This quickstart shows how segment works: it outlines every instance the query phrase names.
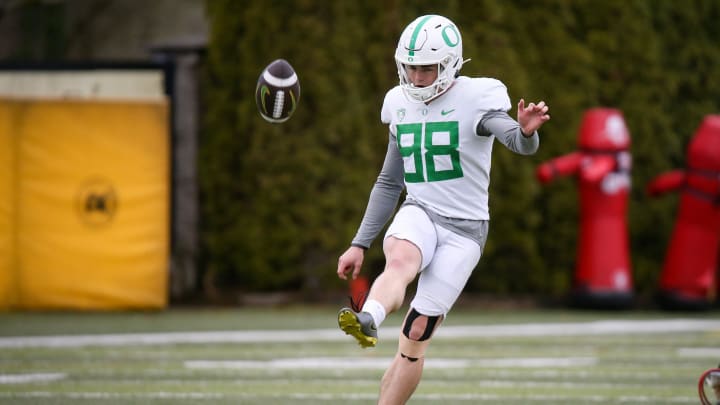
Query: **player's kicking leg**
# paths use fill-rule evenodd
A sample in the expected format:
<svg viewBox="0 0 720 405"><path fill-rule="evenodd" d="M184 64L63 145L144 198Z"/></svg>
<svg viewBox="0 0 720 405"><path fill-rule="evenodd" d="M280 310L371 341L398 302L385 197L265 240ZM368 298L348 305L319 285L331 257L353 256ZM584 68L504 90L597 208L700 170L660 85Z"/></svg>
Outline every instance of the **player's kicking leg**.
<svg viewBox="0 0 720 405"><path fill-rule="evenodd" d="M410 309L404 321L399 338L398 351L382 379L378 405L405 404L420 382L426 352L434 333L459 296L473 270L480 258L483 247L475 241L437 226L437 248L433 250L425 248L421 252L435 252L430 262L420 274L416 294L410 305Z"/></svg>
<svg viewBox="0 0 720 405"><path fill-rule="evenodd" d="M384 245L387 261L385 270L375 280L368 295L368 298L362 306L352 304L354 308L342 308L338 314L338 325L345 333L354 337L363 348L376 346L377 342L377 329L388 314L400 308L404 300L406 287L415 279L421 264L421 253L413 243L393 237L388 237L385 241Z"/></svg>

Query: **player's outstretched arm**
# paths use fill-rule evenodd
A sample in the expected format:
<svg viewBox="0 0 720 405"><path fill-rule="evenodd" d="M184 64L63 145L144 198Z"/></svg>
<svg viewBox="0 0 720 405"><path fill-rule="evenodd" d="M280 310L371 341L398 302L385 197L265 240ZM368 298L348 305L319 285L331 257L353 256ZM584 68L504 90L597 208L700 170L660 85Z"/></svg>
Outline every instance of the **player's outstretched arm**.
<svg viewBox="0 0 720 405"><path fill-rule="evenodd" d="M531 102L526 108L524 99L520 99L518 106L517 120L521 127L522 133L527 136L532 136L544 123L550 119L550 115L547 114L549 107L543 100L536 104Z"/></svg>
<svg viewBox="0 0 720 405"><path fill-rule="evenodd" d="M347 280L349 274L353 280L359 275L364 258L364 249L357 246L351 246L341 255L338 261L337 274L340 279Z"/></svg>

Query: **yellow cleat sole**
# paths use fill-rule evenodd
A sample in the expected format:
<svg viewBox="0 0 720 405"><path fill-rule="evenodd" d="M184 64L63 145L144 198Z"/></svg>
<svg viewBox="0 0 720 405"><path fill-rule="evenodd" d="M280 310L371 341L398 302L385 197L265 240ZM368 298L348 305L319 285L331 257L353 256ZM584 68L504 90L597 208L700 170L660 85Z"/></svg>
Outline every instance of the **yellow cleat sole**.
<svg viewBox="0 0 720 405"><path fill-rule="evenodd" d="M352 311L345 310L338 313L338 322L340 329L344 331L346 334L355 338L360 346L364 348L373 347L377 344L377 338L365 335L361 330L361 326L357 317Z"/></svg>

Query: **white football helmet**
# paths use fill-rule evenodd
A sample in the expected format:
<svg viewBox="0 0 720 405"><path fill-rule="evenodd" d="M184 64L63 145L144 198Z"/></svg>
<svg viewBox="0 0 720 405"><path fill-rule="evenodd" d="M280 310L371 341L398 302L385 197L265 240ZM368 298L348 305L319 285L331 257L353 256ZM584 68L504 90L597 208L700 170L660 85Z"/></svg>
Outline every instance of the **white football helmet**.
<svg viewBox="0 0 720 405"><path fill-rule="evenodd" d="M459 73L463 63L462 54L462 39L459 31L453 22L443 16L435 15L426 15L417 18L405 28L398 43L395 56L401 87L409 101L427 102L447 91ZM405 65L434 65L438 65L438 77L432 85L425 87L415 87L408 77Z"/></svg>

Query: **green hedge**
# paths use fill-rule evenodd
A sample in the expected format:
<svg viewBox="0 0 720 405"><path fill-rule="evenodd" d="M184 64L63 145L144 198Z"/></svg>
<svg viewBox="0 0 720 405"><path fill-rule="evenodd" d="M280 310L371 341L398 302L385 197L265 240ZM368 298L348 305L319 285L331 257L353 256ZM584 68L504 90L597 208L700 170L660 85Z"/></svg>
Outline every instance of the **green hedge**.
<svg viewBox="0 0 720 405"><path fill-rule="evenodd" d="M658 173L684 165L685 148L704 115L720 112L720 2L713 0L506 1L440 2L335 1L207 0L211 31L204 90L205 107L200 156L202 208L203 273L218 287L256 291L301 290L310 294L346 288L334 275L336 261L354 235L385 152L388 129L379 122L379 111L385 92L398 82L393 54L400 32L416 16L429 13L443 14L457 23L464 37L464 57L473 59L463 69L464 75L496 77L507 84L512 99L547 100L553 119L543 127L540 152L529 158L495 147L491 187L491 232L484 256L467 289L493 293L527 293L556 296L565 292L570 285L575 259L578 209L574 180L560 180L542 188L535 180L534 169L540 162L574 150L581 116L586 109L602 106L622 109L631 132L634 163L632 197L629 214L634 279L640 292L654 291L675 216L677 196L651 200L644 193L645 184ZM266 64L279 57L290 61L299 75L303 92L294 118L281 125L271 125L259 118L253 96L257 77ZM374 278L384 265L379 242L368 251L364 272Z"/></svg>

